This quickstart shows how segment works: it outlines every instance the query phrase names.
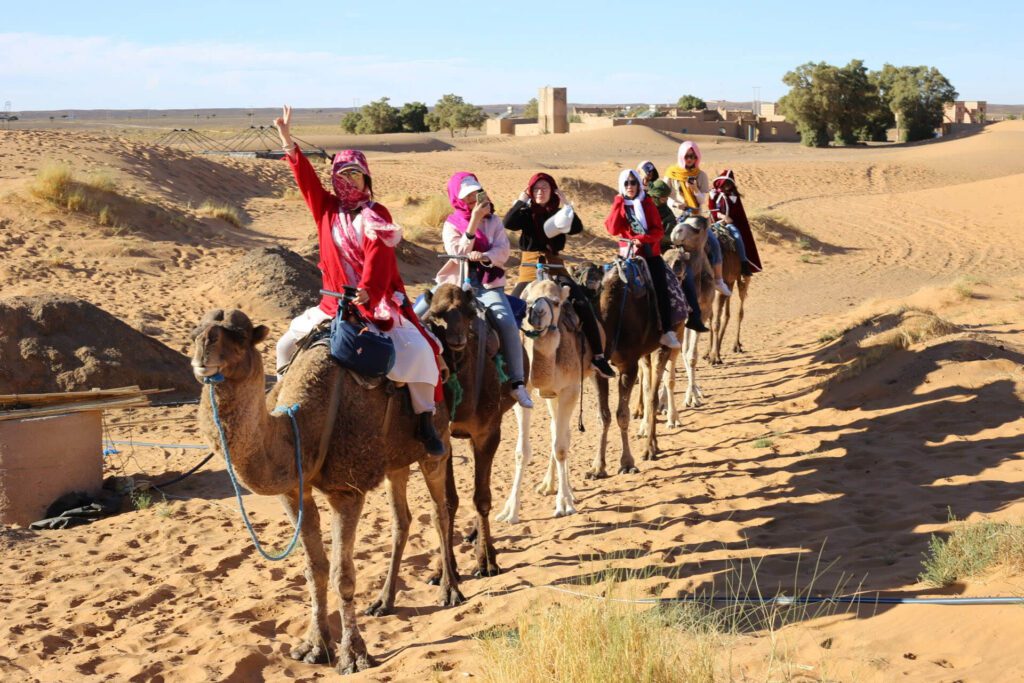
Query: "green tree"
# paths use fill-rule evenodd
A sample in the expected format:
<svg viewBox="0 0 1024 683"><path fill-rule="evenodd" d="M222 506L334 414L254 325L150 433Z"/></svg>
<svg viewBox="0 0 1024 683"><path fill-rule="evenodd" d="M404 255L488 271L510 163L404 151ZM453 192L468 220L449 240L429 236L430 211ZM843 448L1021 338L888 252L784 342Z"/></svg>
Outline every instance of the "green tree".
<svg viewBox="0 0 1024 683"><path fill-rule="evenodd" d="M915 141L933 137L935 129L942 125L944 105L956 101L958 93L942 73L934 67L920 66L910 66L896 67L886 63L882 70L873 75L878 84L882 101L893 114L902 141Z"/></svg>
<svg viewBox="0 0 1024 683"><path fill-rule="evenodd" d="M445 94L435 105L433 111L427 116L426 121L432 131L448 130L453 138L456 130L468 131L469 128L480 128L486 120L487 116L482 109L464 101L462 97L452 94Z"/></svg>
<svg viewBox="0 0 1024 683"><path fill-rule="evenodd" d="M409 102L404 105L399 113L402 129L407 132L423 132L428 130L426 123L426 118L428 111L426 104L419 102Z"/></svg>
<svg viewBox="0 0 1024 683"><path fill-rule="evenodd" d="M688 94L679 98L677 102L677 108L685 110L703 110L707 109L707 105L705 101L696 96Z"/></svg>
<svg viewBox="0 0 1024 683"><path fill-rule="evenodd" d="M379 100L371 102L361 108L359 121L356 132L360 134L378 134L398 132L402 130L402 123L399 110L389 104L389 97L384 97Z"/></svg>
<svg viewBox="0 0 1024 683"><path fill-rule="evenodd" d="M357 133L362 118L359 111L351 111L342 116L341 125L344 131L351 134Z"/></svg>
<svg viewBox="0 0 1024 683"><path fill-rule="evenodd" d="M525 106L522 116L525 118L538 118L539 114L539 104L537 98L531 98Z"/></svg>
<svg viewBox="0 0 1024 683"><path fill-rule="evenodd" d="M809 62L784 75L783 82L791 88L779 101L779 111L797 126L803 143L810 146L826 146L833 140L841 145L855 143L883 108L877 85L860 60L852 60L845 67L838 67L822 62L817 63Z"/></svg>

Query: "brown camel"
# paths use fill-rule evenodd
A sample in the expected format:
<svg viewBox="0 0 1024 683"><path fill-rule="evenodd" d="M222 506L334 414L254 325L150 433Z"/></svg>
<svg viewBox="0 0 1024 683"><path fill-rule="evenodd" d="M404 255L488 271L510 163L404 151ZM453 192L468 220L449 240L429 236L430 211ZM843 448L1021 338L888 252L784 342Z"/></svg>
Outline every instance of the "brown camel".
<svg viewBox="0 0 1024 683"><path fill-rule="evenodd" d="M568 461L573 417L581 399L583 378L594 374L591 364L592 353L581 337L578 320L568 300L570 288L550 279L539 279L529 283L522 294L528 305L524 345L529 361L528 390L537 389L546 401L551 420L551 454L545 477L537 488L538 493L556 496L554 516L560 517L576 513L575 500L569 479ZM518 523L522 481L532 454L529 432L532 411L515 405L519 434L516 452L516 468L510 493L503 509L495 518L499 521Z"/></svg>
<svg viewBox="0 0 1024 683"><path fill-rule="evenodd" d="M628 429L630 418L629 402L639 371L639 360L658 348L660 336L657 307L653 292L649 288L637 285L632 274L636 266L624 263L621 268L617 265L609 269L600 280L599 313L609 345L608 358L618 371L618 402L616 412L616 420L619 427L622 445L619 473L638 473L630 450ZM609 385L605 378L597 378L602 432L597 453L590 470L585 476L590 479L607 477L606 466L607 439L611 416L609 405ZM645 460L656 460L658 452L653 406L647 412L646 441L641 456ZM660 357L653 380L652 394L647 398L649 405L657 394L664 363ZM596 266L591 265L578 272L577 278L585 285L594 278ZM629 283L624 282L620 273L624 273Z"/></svg>
<svg viewBox="0 0 1024 683"><path fill-rule="evenodd" d="M310 663L327 661L330 638L327 613L327 577L341 599L341 633L337 654L337 670L344 674L367 669L375 664L359 632L353 599L356 579L353 556L357 525L367 492L387 478L393 509L392 567L378 603L393 601L394 579L406 540L411 517L406 500L406 483L411 463L418 462L433 501L432 515L441 543L442 573L439 603L450 606L463 602L451 557L451 534L445 495L446 458L428 457L414 433L414 415L400 395L366 387L331 360L325 347L314 347L298 355L282 382L268 395L264 395L264 365L256 346L266 338L269 329L262 325L254 327L247 316L239 310L209 312L193 333L192 371L200 382L222 374L223 380L212 386L231 459L240 482L256 494L278 496L295 524L301 495L306 515L301 533L311 605L310 625L302 642L290 650L293 657ZM330 436L329 449L318 471L314 471L331 395L337 381L340 398L339 412ZM312 493L314 488L324 494L332 510L332 545L329 563L320 532L319 514ZM296 418L301 439L304 482L299 483L295 460L295 437L289 417L269 412L276 405L300 405ZM199 409L200 428L209 442L222 449L208 391L203 391ZM447 412L442 406L434 420L443 441L448 444Z"/></svg>
<svg viewBox="0 0 1024 683"><path fill-rule="evenodd" d="M429 296L430 306L422 320L443 343L445 361L458 380L462 395L458 405L454 407L450 433L453 438L469 438L473 450L474 468L474 503L477 513L475 529L467 539L475 543L477 566L474 576L493 576L500 573L489 522L492 501L491 490L491 473L494 456L500 443L502 417L516 402L499 379L497 364L491 359L497 350L497 336L477 314L477 304L473 293L451 284L442 284ZM452 464L449 460L447 487L448 520L452 532L459 502ZM455 396L452 388L446 387L446 400L451 411ZM439 570L430 581L436 581L440 575ZM455 567L454 554L450 563ZM529 374L528 361L525 366Z"/></svg>
<svg viewBox="0 0 1024 683"><path fill-rule="evenodd" d="M741 354L744 350L740 339L744 310L744 306L752 276L741 274L741 263L738 253L728 240L723 240L723 278L728 286L733 292L733 296L727 298L715 290L712 319L709 325L711 329L711 341L708 358L711 365L722 364L721 349L723 339L730 320L731 301L738 296L737 313L737 326L733 352Z"/></svg>

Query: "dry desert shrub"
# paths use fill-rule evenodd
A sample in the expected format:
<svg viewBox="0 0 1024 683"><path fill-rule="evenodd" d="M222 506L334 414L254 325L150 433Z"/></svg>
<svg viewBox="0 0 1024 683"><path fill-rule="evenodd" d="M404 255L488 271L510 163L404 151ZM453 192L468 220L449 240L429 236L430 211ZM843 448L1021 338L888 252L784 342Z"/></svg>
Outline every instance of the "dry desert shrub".
<svg viewBox="0 0 1024 683"><path fill-rule="evenodd" d="M427 198L421 202L416 216L418 224L434 229L439 230L443 227L445 220L452 211L451 205L446 197L439 195L434 195Z"/></svg>
<svg viewBox="0 0 1024 683"><path fill-rule="evenodd" d="M87 214L93 216L101 226L116 227L119 221L110 203L117 200L117 183L113 175L107 172L99 172L82 179L76 178L71 168L65 164L51 164L41 168L29 189L33 195L67 211Z"/></svg>
<svg viewBox="0 0 1024 683"><path fill-rule="evenodd" d="M197 213L202 216L210 217L222 220L236 227L243 227L244 221L241 211L236 207L224 203L220 203L207 200L197 209Z"/></svg>
<svg viewBox="0 0 1024 683"><path fill-rule="evenodd" d="M948 586L963 579L982 575L996 568L1004 568L1018 575L1024 568L1024 525L1007 522L984 521L970 524L959 522L947 539L932 534L919 579L937 587ZM950 513L950 522L957 522L955 516Z"/></svg>
<svg viewBox="0 0 1024 683"><path fill-rule="evenodd" d="M532 683L536 681L557 681L587 683L594 681L646 682L653 683L676 681L714 681L715 661L720 635L716 627L692 605L669 611L644 609L628 604L594 599L565 605L552 604L524 615L513 628L492 628L477 637L485 653L483 679L495 683Z"/></svg>

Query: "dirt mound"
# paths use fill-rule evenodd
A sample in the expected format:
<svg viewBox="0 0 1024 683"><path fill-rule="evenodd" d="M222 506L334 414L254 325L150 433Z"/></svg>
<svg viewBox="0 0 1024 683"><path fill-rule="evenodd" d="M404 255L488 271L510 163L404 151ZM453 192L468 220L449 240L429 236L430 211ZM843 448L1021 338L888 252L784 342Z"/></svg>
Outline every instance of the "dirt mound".
<svg viewBox="0 0 1024 683"><path fill-rule="evenodd" d="M564 177L559 180L559 187L571 198L573 202L583 208L596 210L600 209L606 211L611 204L617 194L616 189L604 184L576 177Z"/></svg>
<svg viewBox="0 0 1024 683"><path fill-rule="evenodd" d="M969 332L927 311L909 308L877 316L847 330L819 354L820 359L831 365L831 373L823 384L824 390L818 400L820 405L848 409L867 404L877 407L881 404L906 401L915 395L934 391L945 384L979 388L996 378L1011 379L1024 359L1021 351L983 334Z"/></svg>
<svg viewBox="0 0 1024 683"><path fill-rule="evenodd" d="M0 299L0 393L41 393L137 385L144 388L174 389L177 394L196 395L198 386L191 372L188 358L136 330L94 305L71 296L50 294Z"/></svg>
<svg viewBox="0 0 1024 683"><path fill-rule="evenodd" d="M221 273L209 287L210 295L217 305L226 308L238 308L258 317L289 318L296 316L319 301L319 290L322 284L321 274L317 267L307 258L281 246L251 249Z"/></svg>

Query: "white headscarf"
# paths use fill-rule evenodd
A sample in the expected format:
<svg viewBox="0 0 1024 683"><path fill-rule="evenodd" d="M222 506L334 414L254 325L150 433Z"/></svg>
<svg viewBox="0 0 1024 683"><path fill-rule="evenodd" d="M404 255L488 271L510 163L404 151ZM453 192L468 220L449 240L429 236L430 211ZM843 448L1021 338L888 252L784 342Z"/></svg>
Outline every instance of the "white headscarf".
<svg viewBox="0 0 1024 683"><path fill-rule="evenodd" d="M625 205L632 207L635 218L642 225L646 232L647 224L643 204L646 194L644 190L638 173L632 169L624 169L620 174L618 182L619 193L622 195ZM627 199L625 181L631 176L638 182L638 195L633 199Z"/></svg>

